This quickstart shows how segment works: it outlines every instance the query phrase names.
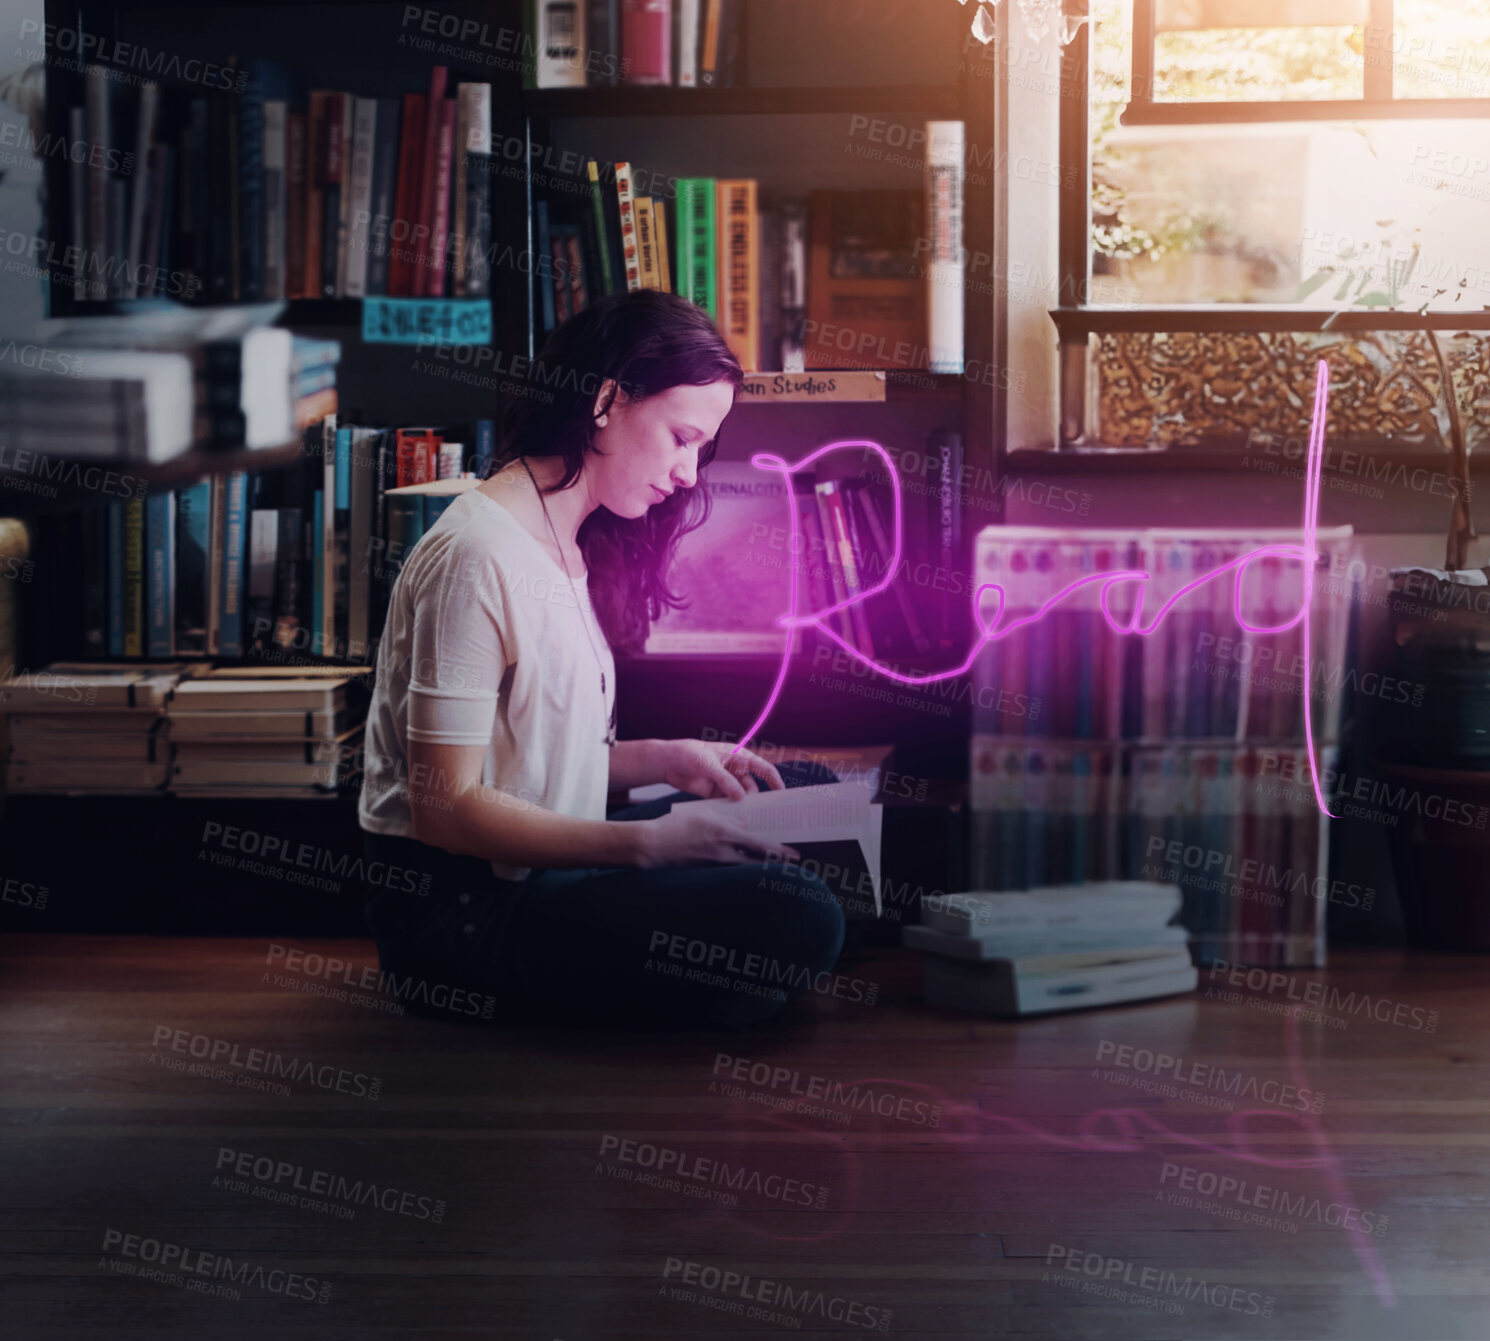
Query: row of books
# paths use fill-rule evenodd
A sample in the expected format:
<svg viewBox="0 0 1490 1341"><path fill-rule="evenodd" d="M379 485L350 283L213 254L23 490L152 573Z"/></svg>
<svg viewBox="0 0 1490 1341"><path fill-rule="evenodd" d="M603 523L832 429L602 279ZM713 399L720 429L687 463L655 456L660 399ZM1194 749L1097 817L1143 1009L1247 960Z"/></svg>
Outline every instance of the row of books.
<svg viewBox="0 0 1490 1341"><path fill-rule="evenodd" d="M450 486L468 487L489 469L495 426L490 420L474 424L476 448L470 455L454 433L357 425L329 416L307 429L301 458L290 467L262 472L231 472L141 497L117 499L67 520L77 531L65 548L80 556L82 657L238 657L271 651L361 663L370 658L382 628L390 589L402 558L455 495ZM399 480L413 478L413 486L400 490Z"/></svg>
<svg viewBox="0 0 1490 1341"><path fill-rule="evenodd" d="M1345 671L1351 612L1350 585L1338 577L1349 570L1353 534L1349 526L1319 531L1316 548L1324 557L1311 598L1309 658L1304 657L1305 624L1275 633L1246 633L1238 614L1253 628L1282 626L1302 608L1303 564L1286 557L1261 558L1244 567L1238 602L1236 568L1205 578L1259 548L1302 544L1300 531L1076 531L1045 527L985 527L976 540L975 583L995 583L1006 592L1001 626L1029 617L1066 590L1097 573L1125 571L1149 575L1113 586L1108 607L1120 626L1127 627L1141 597L1140 633L1117 633L1102 612L1103 583L1086 581L1040 618L983 647L975 664L975 730L991 734L1040 735L1072 740L1175 740L1296 741L1304 739L1304 688L1309 683L1314 739L1334 740L1351 682ZM1010 715L1004 705L1020 699L1038 708L1034 714ZM985 617L996 614L997 598L987 594ZM1153 628L1157 615L1173 599L1173 606Z"/></svg>
<svg viewBox="0 0 1490 1341"><path fill-rule="evenodd" d="M299 337L269 324L281 306L270 304L237 309L165 309L128 316L103 316L44 322L41 336L50 357L28 366L19 362L0 370L0 435L13 450L86 459L160 463L196 447L261 449L286 445L310 421L337 409L336 379L341 347L336 341Z"/></svg>
<svg viewBox="0 0 1490 1341"><path fill-rule="evenodd" d="M954 497L963 455L960 434L939 428L927 444L944 486L903 500L900 562L892 569L895 545L893 500L882 477L866 474L846 479L794 475L791 493L781 475L740 463L714 462L706 473L713 510L708 525L682 538L673 571L673 585L689 604L664 615L652 629L647 652L780 654L787 637L776 621L790 610L794 581L799 615L852 603L822 620L846 645L868 657L931 666L965 643L970 622L970 593L935 577L954 570L961 543L960 510L943 502ZM888 587L866 598L862 595L888 579Z"/></svg>
<svg viewBox="0 0 1490 1341"><path fill-rule="evenodd" d="M604 295L648 287L677 292L704 308L716 320L746 372L865 368L959 374L964 368L963 215L963 122L929 122L925 190L815 191L805 199L765 196L754 179L677 178L672 196L641 190L651 178L628 162L603 163L590 158L575 175L547 174L548 188L534 208L539 320L545 332Z"/></svg>
<svg viewBox="0 0 1490 1341"><path fill-rule="evenodd" d="M1322 962L1329 881L1325 820L1313 796L1306 746L1228 747L1065 744L974 735L972 743L970 871L976 888L997 891L1112 880L1148 880L1177 885L1185 894L1181 919L1200 958L1285 966L1310 966ZM1331 769L1335 751L1325 748L1318 763L1322 771Z"/></svg>
<svg viewBox="0 0 1490 1341"><path fill-rule="evenodd" d="M345 788L355 779L368 698L366 679L328 668L214 668L208 663L172 662L111 666L86 663L58 663L0 681L0 711L8 715L9 752L6 761L6 790L13 794L145 794L166 790L181 796L280 797L323 795Z"/></svg>
<svg viewBox="0 0 1490 1341"><path fill-rule="evenodd" d="M1149 881L1110 881L1077 886L1046 887L1018 893L974 892L931 896L921 901L922 924L904 928L903 943L923 953L924 996L931 1005L977 1014L1027 1015L1146 999L1194 990L1199 978L1187 948L1185 929L1171 922L1181 905L1181 893L1175 886Z"/></svg>
<svg viewBox="0 0 1490 1341"><path fill-rule="evenodd" d="M242 96L167 94L155 83L125 84L100 65L87 68L84 105L68 109L71 136L96 151L72 162L69 180L74 297L88 300L156 297L214 302L378 296L480 297L489 294L491 232L491 84L463 82L450 91L447 67L434 67L427 92L370 98L337 91L309 90L278 63L257 59L244 66Z"/></svg>
<svg viewBox="0 0 1490 1341"><path fill-rule="evenodd" d="M526 83L535 88L612 87L622 83L686 87L720 87L734 84L739 73L744 0L529 0L525 37L536 58L526 69Z"/></svg>

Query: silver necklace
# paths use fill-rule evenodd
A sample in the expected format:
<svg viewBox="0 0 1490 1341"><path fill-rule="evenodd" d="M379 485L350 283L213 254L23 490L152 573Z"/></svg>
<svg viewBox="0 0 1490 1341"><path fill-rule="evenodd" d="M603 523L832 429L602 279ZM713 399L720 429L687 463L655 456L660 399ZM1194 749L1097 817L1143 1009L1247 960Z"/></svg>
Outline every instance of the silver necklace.
<svg viewBox="0 0 1490 1341"><path fill-rule="evenodd" d="M533 486L560 561L560 565L573 591L574 579L568 567L564 550L546 504L546 500L534 477L525 457L519 457ZM603 704L607 694L607 679L604 664L590 631L589 620L585 612L583 600L579 600L581 625L600 674L600 684ZM608 728L604 743L609 747L616 745L617 725L615 704L611 708Z"/></svg>

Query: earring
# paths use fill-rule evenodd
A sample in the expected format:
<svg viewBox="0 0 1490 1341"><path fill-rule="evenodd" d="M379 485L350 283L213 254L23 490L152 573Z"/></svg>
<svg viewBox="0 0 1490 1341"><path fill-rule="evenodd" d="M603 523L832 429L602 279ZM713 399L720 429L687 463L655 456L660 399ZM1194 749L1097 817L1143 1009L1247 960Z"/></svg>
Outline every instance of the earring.
<svg viewBox="0 0 1490 1341"><path fill-rule="evenodd" d="M595 419L596 428L604 428L608 422L608 414L602 414Z"/></svg>

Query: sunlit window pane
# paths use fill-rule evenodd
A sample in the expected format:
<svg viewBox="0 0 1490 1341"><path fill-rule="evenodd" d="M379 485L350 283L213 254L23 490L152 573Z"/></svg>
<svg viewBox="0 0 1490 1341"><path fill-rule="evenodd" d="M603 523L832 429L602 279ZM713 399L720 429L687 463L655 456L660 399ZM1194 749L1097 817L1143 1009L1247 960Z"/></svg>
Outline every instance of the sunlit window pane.
<svg viewBox="0 0 1490 1341"><path fill-rule="evenodd" d="M1394 29L1390 37L1368 29L1368 50L1375 50L1392 63L1395 98L1490 98L1490 0L1395 0ZM1389 46L1389 52L1380 53L1380 46Z"/></svg>

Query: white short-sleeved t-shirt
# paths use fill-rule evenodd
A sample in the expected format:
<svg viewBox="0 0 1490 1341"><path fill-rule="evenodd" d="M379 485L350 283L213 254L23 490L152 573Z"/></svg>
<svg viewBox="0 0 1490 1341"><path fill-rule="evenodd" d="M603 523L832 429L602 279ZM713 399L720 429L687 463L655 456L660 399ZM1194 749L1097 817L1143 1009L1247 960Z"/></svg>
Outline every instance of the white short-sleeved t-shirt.
<svg viewBox="0 0 1490 1341"><path fill-rule="evenodd" d="M614 720L614 659L589 602L587 579L570 580L542 545L496 500L474 488L456 499L410 553L392 592L366 730L364 781L358 808L361 828L383 834L413 837L409 793L441 795L429 778L409 775L408 742L486 744L482 783L493 804L528 802L573 818L604 819L610 760L607 738ZM501 878L522 879L529 871L493 862L492 869Z"/></svg>

